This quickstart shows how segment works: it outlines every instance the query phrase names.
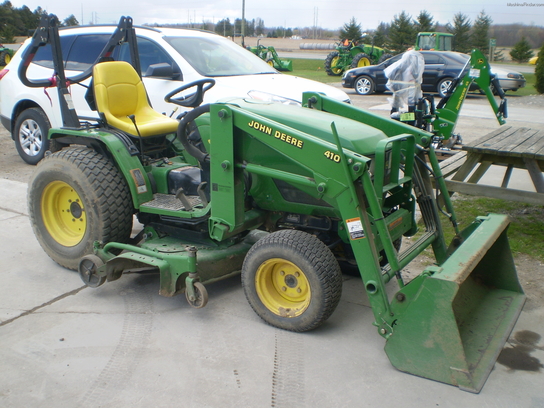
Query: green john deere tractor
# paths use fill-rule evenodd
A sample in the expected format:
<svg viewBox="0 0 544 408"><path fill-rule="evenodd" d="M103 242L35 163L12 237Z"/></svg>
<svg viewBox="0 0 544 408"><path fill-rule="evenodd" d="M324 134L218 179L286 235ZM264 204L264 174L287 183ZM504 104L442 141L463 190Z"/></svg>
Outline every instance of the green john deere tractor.
<svg viewBox="0 0 544 408"><path fill-rule="evenodd" d="M4 45L0 44L0 66L6 66L11 60L14 54L13 50L3 46Z"/></svg>
<svg viewBox="0 0 544 408"><path fill-rule="evenodd" d="M326 57L325 64L325 70L329 76L338 76L342 75L344 71L353 68L378 64L393 56L382 48L367 44L362 44L356 45L351 40L347 46L340 43L336 45L336 50L332 52Z"/></svg>
<svg viewBox="0 0 544 408"><path fill-rule="evenodd" d="M450 33L432 32L420 32L417 36L416 43L414 48L416 51L423 50L448 51L452 51L453 47L454 35Z"/></svg>
<svg viewBox="0 0 544 408"><path fill-rule="evenodd" d="M314 92L305 93L300 107L236 98L202 106L203 93L215 83L211 78L187 85L165 96L168 101L192 109L177 121L155 112L148 106L145 90L135 69L123 61L102 61L77 78L64 78L60 48L53 46L57 77L55 81L62 104L66 99L66 84L92 74L91 100L101 116L98 124L80 124L72 108L65 102L65 128L50 130L49 136L71 146L43 158L29 182L29 213L37 239L50 257L60 264L78 271L86 285L94 287L119 279L126 272L157 272L160 295L171 296L184 293L191 306L204 307L208 300L205 284L241 273L242 286L249 304L265 322L279 328L299 332L317 328L332 315L341 298L342 282L340 262L355 266L362 278L379 334L387 340L385 350L392 364L400 370L478 392L483 385L526 300L520 286L506 236L508 218L494 213L479 217L464 229L459 229L432 144L435 133L373 114ZM24 60L44 44L58 40L56 17L44 17ZM401 271L419 254L431 246L437 262L409 281ZM444 241L443 226L438 215L442 201L457 235L449 245ZM424 232L412 246L399 251L399 239L417 232L416 206L424 222ZM27 80L24 66L18 73L27 86L43 86L47 80ZM143 225L143 230L131 237L133 214ZM120 40L113 38L102 52L106 56ZM434 177L442 197L437 201L431 181ZM394 295L385 285L397 283ZM126 25L121 32L130 35L132 28ZM110 103L131 100L134 104Z"/></svg>
<svg viewBox="0 0 544 408"><path fill-rule="evenodd" d="M265 61L271 66L280 71L293 71L292 61L290 60L280 59L275 48L271 46L267 47L259 44L260 38L255 47L247 47L247 49Z"/></svg>

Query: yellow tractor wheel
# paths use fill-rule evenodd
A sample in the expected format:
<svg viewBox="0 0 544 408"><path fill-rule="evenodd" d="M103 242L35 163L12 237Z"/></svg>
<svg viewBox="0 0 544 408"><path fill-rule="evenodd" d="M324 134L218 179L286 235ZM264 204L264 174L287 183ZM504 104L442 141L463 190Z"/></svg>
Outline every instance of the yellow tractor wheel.
<svg viewBox="0 0 544 408"><path fill-rule="evenodd" d="M77 270L82 257L93 253L94 242L126 242L131 235L133 207L128 185L115 166L104 155L85 147L70 147L47 156L40 162L29 183L28 202L30 219L36 236L44 251L55 261L61 265L70 269Z"/></svg>
<svg viewBox="0 0 544 408"><path fill-rule="evenodd" d="M245 258L242 270L242 282L247 299L256 313L270 325L287 330L299 332L310 330L320 326L334 311L340 299L342 287L342 277L339 265L329 248L316 237L305 232L294 230L280 230L260 239L251 249Z"/></svg>

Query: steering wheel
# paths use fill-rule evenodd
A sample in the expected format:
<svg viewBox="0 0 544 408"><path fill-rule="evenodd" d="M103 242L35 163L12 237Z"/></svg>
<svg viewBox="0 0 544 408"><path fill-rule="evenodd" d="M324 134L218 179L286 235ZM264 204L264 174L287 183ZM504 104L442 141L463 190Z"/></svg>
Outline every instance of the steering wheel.
<svg viewBox="0 0 544 408"><path fill-rule="evenodd" d="M189 107L194 108L200 106L203 100L204 94L215 85L216 80L209 78L205 78L184 85L170 92L165 96L164 100L169 103L173 103L185 107ZM177 94L193 87L197 87L196 91L192 93L187 96L182 96L175 98L172 97Z"/></svg>

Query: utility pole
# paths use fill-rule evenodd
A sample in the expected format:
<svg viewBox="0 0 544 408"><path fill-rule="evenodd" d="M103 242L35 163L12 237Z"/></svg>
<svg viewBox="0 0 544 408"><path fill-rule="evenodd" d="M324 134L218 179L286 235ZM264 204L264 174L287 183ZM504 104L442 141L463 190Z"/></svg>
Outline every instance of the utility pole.
<svg viewBox="0 0 544 408"><path fill-rule="evenodd" d="M314 7L314 28L313 39L316 39L317 34L318 16L318 7Z"/></svg>
<svg viewBox="0 0 544 408"><path fill-rule="evenodd" d="M245 36L245 0L242 0L242 20L241 25L242 23L241 30L241 46L245 48L244 38Z"/></svg>

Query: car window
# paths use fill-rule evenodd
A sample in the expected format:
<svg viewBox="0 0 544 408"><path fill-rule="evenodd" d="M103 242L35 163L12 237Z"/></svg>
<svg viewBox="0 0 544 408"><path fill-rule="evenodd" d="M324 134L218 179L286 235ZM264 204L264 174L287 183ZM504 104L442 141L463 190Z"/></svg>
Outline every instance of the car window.
<svg viewBox="0 0 544 408"><path fill-rule="evenodd" d="M52 53L51 46L48 42L45 46L39 47L34 57L32 62L43 67L53 69ZM60 37L61 47L64 63L66 60L66 56L71 47L76 36L64 36Z"/></svg>
<svg viewBox="0 0 544 408"><path fill-rule="evenodd" d="M137 37L137 42L142 74L145 74L150 65L161 63L167 63L173 67L177 68L177 64L173 60L161 46L150 40L142 37ZM126 42L117 47L113 57L117 60L125 61L131 63L130 50L129 46ZM174 69L174 71L179 71L179 69Z"/></svg>
<svg viewBox="0 0 544 408"><path fill-rule="evenodd" d="M428 54L424 53L423 55L425 62L426 65L435 64L443 64L444 62L444 60L442 58L435 54Z"/></svg>
<svg viewBox="0 0 544 408"><path fill-rule="evenodd" d="M68 55L68 59L66 62L66 70L84 71L92 66L109 40L110 36L109 34L93 34L91 35L81 35L76 38L72 46Z"/></svg>
<svg viewBox="0 0 544 408"><path fill-rule="evenodd" d="M165 39L200 75L209 77L222 76L232 76L275 73L278 72L258 57L235 43L222 37L213 38L211 37L165 37Z"/></svg>

